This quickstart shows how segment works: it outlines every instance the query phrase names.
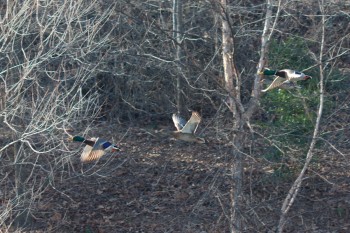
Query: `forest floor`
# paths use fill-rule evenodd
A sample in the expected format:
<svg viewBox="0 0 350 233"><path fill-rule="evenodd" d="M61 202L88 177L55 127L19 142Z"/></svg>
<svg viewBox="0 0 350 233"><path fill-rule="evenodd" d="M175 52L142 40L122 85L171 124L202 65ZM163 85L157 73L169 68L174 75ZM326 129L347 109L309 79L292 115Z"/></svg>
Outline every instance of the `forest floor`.
<svg viewBox="0 0 350 233"><path fill-rule="evenodd" d="M228 141L218 139L218 135L205 135L208 142L204 144L195 144L173 140L167 137L160 137L154 129L136 127L123 129L118 126L113 126L108 130L91 130L88 136L102 136L108 139L114 138L123 151L103 156L98 162L82 164L79 159L79 152L55 172L55 177L32 205L32 225L26 230L13 229L10 231L25 232L87 232L91 233L134 232L185 232L192 233L229 232L230 205L230 191L232 187L231 156L232 147ZM349 208L350 202L350 184L347 171L339 169L333 174L328 171L338 165L335 158L329 160L321 167L313 166L308 173L300 193L291 210L286 227L286 232L350 232ZM244 223L247 227L244 232L275 232L283 200L300 168L296 166L295 173L276 176L276 168L251 151L244 162L244 187L242 213ZM68 143L69 148L81 150L84 146L76 143ZM172 128L162 127L171 130Z"/></svg>

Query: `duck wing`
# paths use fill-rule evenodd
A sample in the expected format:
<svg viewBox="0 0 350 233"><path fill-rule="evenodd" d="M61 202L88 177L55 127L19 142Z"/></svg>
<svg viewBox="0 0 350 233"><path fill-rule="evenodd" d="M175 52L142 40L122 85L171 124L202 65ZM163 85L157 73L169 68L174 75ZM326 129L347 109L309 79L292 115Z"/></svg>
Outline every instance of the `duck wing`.
<svg viewBox="0 0 350 233"><path fill-rule="evenodd" d="M84 162L88 162L96 160L100 158L105 154L104 150L92 150L92 147L90 146L85 146L85 147L81 155L81 161Z"/></svg>
<svg viewBox="0 0 350 233"><path fill-rule="evenodd" d="M262 92L266 92L270 90L274 89L281 86L281 85L287 80L279 76L276 76L276 77L273 81L266 89L262 90Z"/></svg>
<svg viewBox="0 0 350 233"><path fill-rule="evenodd" d="M81 155L81 161L83 162L87 162L99 159L100 158L105 154L104 147L103 149L102 145L105 141L102 139L96 138L95 140L95 144L93 147L89 145L87 145L85 146Z"/></svg>
<svg viewBox="0 0 350 233"><path fill-rule="evenodd" d="M290 89L298 89L302 88L295 83L296 82L292 82L288 80L284 82L278 87L281 89L289 90Z"/></svg>
<svg viewBox="0 0 350 233"><path fill-rule="evenodd" d="M174 113L172 116L172 119L175 126L178 131L180 131L186 124L186 120L181 117L178 115Z"/></svg>
<svg viewBox="0 0 350 233"><path fill-rule="evenodd" d="M189 134L195 133L196 130L201 120L201 118L198 112L192 112L192 113L191 117L182 129L181 132L184 133L191 133Z"/></svg>

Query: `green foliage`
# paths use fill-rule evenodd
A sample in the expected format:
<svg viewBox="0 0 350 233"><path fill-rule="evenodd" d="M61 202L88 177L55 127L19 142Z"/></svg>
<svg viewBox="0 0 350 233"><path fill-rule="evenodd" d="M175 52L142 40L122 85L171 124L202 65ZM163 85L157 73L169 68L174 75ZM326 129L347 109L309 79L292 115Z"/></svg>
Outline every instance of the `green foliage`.
<svg viewBox="0 0 350 233"><path fill-rule="evenodd" d="M319 101L319 88L318 67L313 68L304 72L314 78L312 80L300 81L297 84L303 87L301 89L283 90L274 89L263 94L261 100L261 106L264 110L265 116L260 125L265 128L269 138L278 143L281 149L288 154L289 148L295 148L305 153L296 153L292 155L302 163L305 158L305 154L310 141L314 127ZM308 54L308 42L300 38L289 38L282 41L272 41L269 53L269 69L279 69L288 68L302 71L315 64ZM338 109L343 102L335 101L335 98L344 98L348 95L347 91L350 87L346 75L338 70L334 67L326 67L324 70L324 83L325 91L323 113L324 117L331 115ZM271 163L276 163L277 167L268 179L274 182L282 182L292 177L299 169L295 170L286 163L284 154L276 149L272 149L268 147L264 150L263 157ZM317 165L320 163L320 159L316 156L312 159L312 164ZM321 147L324 143L318 142L315 147ZM342 209L339 209L337 214L342 215ZM266 76L266 80L274 78Z"/></svg>
<svg viewBox="0 0 350 233"><path fill-rule="evenodd" d="M307 43L304 39L295 37L290 37L285 40L272 40L270 44L269 55L269 64L273 66L271 69L278 69L289 68L298 70L302 70L314 64L314 61L310 57L308 53L308 47Z"/></svg>
<svg viewBox="0 0 350 233"><path fill-rule="evenodd" d="M307 142L307 136L313 128L316 116L319 98L319 89L318 68L310 69L306 73L314 78L306 81L299 81L298 84L303 88L300 90L295 89L290 91L284 90L279 90L275 89L264 94L261 101L263 109L267 115L268 122L264 122L266 126L270 127L273 131L280 132L286 131L290 135L285 138L297 144ZM288 68L302 71L307 68L313 66L315 63L308 53L309 47L313 45L302 38L296 37L290 37L283 40L272 40L270 45L269 56L269 68L274 69L279 69ZM343 93L345 97L350 85L346 76L335 68L329 69L324 69L325 80L324 84L325 88L324 111L325 115L330 114L339 107L334 99L334 95L341 97ZM271 79L273 77L265 77Z"/></svg>
<svg viewBox="0 0 350 233"><path fill-rule="evenodd" d="M300 149L307 147L312 133L316 115L318 103L317 78L313 78L312 80L300 81L297 84L303 87L301 89L283 90L274 89L263 94L261 100L261 105L265 114L265 118L260 122L260 126L264 127L271 138L279 143L282 150L288 150L288 147L296 147ZM272 41L269 54L269 68L274 69L281 69L288 68L302 71L304 69L310 67L314 63L308 55L308 50L306 42L299 38L289 38L280 42ZM275 148L271 147L265 149L263 157L270 162L278 165L269 178L269 180L277 183L286 181L294 177L295 173L295 167L289 167L285 160L284 154ZM307 75L316 76L317 69L313 70L308 70ZM266 76L265 78L273 79L274 77L270 77Z"/></svg>
<svg viewBox="0 0 350 233"><path fill-rule="evenodd" d="M263 95L261 101L262 107L265 111L268 120L261 124L270 128L271 132L282 133L283 136L279 136L279 140L290 143L303 144L307 142L307 137L313 128L313 123L315 119L318 102L317 87L317 77L316 79L298 82L298 85L302 86L302 90L294 89L289 91L276 89L268 92ZM310 66L314 63L308 54L308 46L304 39L291 37L282 41L272 40L270 45L269 58L270 69L279 69L288 68L298 70L302 70ZM311 69L307 74L313 76L314 76ZM283 134L285 132L289 132L287 134ZM269 78L273 77L265 77Z"/></svg>
<svg viewBox="0 0 350 233"><path fill-rule="evenodd" d="M308 99L302 99L297 95L298 93L293 94L289 91L283 90L275 90L268 92L263 96L262 103L266 105L265 109L268 114L275 114L275 122L278 126L282 126L286 124L297 124L298 129L300 125L304 126L310 123L310 119L311 120L307 114L308 109L305 108L303 101L310 103L312 102Z"/></svg>
<svg viewBox="0 0 350 233"><path fill-rule="evenodd" d="M317 98L301 98L308 92L303 90L293 94L285 90L273 90L265 94L262 99L261 102L267 116L268 120L261 125L263 125L270 128L271 132L276 132L272 134L282 134L282 136L278 136L280 141L284 141L291 143L303 144L307 142L308 137L305 137L313 130L313 123L316 116L315 109L317 106ZM283 132L289 132L286 134Z"/></svg>

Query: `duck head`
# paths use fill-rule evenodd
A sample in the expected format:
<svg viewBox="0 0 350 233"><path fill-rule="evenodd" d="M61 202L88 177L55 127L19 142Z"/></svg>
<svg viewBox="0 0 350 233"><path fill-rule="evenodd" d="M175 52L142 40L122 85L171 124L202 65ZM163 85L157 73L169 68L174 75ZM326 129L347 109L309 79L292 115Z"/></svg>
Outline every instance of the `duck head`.
<svg viewBox="0 0 350 233"><path fill-rule="evenodd" d="M85 138L81 136L73 136L69 137L69 140L77 142L84 142L85 140Z"/></svg>

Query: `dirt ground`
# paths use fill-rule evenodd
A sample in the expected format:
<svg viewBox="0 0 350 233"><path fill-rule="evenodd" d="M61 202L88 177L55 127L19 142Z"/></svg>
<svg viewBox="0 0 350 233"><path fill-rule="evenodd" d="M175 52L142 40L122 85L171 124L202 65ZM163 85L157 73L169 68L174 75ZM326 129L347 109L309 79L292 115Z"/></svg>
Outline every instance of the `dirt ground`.
<svg viewBox="0 0 350 233"><path fill-rule="evenodd" d="M156 130L136 127L122 129L115 125L115 129L104 131L94 130L95 136L103 135L107 139L113 138L122 147L122 151L106 155L95 163L81 164L79 158L79 152L73 157L65 158L69 161L56 169L55 177L32 205L33 225L26 230L11 229L18 232L87 232L91 233L128 232L186 232L190 233L229 232L231 175L230 166L232 160L230 154L232 147L228 141L218 140L218 135L205 135L208 142L204 144L195 144L173 140L165 136L159 136ZM331 158L320 167L312 167L304 181L300 194L290 212L285 232L350 232L349 204L350 199L348 171L337 170L337 175L330 173L328 169L335 169L337 158ZM275 232L283 200L296 175L276 177L273 166L259 157L256 151L251 151L245 162L244 193L244 202L242 208L243 221L247 227L244 232ZM73 150L84 148L78 143L67 144Z"/></svg>

